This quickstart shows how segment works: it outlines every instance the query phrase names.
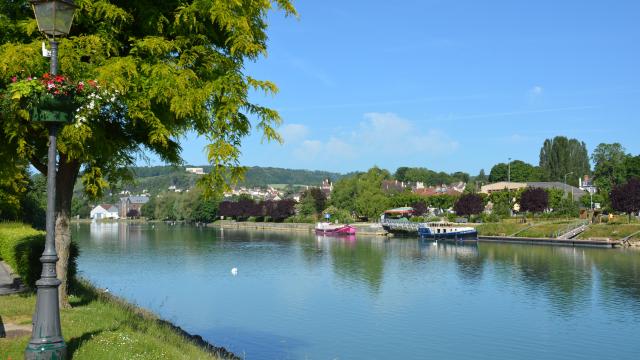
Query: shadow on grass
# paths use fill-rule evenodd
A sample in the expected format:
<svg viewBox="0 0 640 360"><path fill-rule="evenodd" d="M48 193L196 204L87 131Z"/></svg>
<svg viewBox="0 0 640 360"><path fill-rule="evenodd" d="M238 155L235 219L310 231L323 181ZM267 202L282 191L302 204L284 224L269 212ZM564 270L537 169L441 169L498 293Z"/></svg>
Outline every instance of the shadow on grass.
<svg viewBox="0 0 640 360"><path fill-rule="evenodd" d="M99 299L99 294L97 293L97 289L92 288L90 285L83 280L74 279L71 283L70 290L77 298L70 302L72 307L80 307L85 306Z"/></svg>
<svg viewBox="0 0 640 360"><path fill-rule="evenodd" d="M71 284L71 291L76 297L70 301L73 308L76 308L88 305L93 302L98 301L115 305L127 313L129 317L126 326L135 331L139 331L143 332L146 327L143 323L154 323L171 331L178 334L187 341L199 347L208 353L222 359L237 360L242 359L223 347L217 347L211 344L198 335L194 335L187 332L178 326L159 318L155 314L127 302L123 299L95 288L91 283L84 279L80 278L75 278ZM73 355L80 345L94 336L104 331L116 331L117 327L115 328L98 330L84 334L77 338L71 339L68 345L69 349L69 355Z"/></svg>
<svg viewBox="0 0 640 360"><path fill-rule="evenodd" d="M6 337L6 333L4 327L3 320L2 322L2 318L0 315L0 338L2 338Z"/></svg>
<svg viewBox="0 0 640 360"><path fill-rule="evenodd" d="M73 358L74 354L82 344L86 342L91 340L94 336L98 335L105 330L99 329L101 330L97 330L85 333L79 337L72 338L67 342L67 346L68 358Z"/></svg>

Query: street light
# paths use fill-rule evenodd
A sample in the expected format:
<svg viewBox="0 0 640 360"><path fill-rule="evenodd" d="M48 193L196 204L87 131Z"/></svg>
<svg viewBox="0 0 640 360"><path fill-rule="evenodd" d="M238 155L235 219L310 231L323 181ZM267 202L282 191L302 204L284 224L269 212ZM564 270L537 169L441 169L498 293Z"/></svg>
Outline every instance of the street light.
<svg viewBox="0 0 640 360"><path fill-rule="evenodd" d="M565 198L567 195L567 179L566 181L567 176L573 174L573 172L570 172L564 175L564 180ZM573 190L572 192L572 198L573 196Z"/></svg>
<svg viewBox="0 0 640 360"><path fill-rule="evenodd" d="M56 265L58 258L55 247L55 217L56 165L56 141L58 125L55 118L49 125L49 138L47 180L47 200L45 249L41 258L42 266L41 278L36 282L37 290L37 299L31 339L25 351L25 359L66 359L66 345L61 332L58 292L58 288L61 283L57 278ZM69 34L76 6L72 0L32 0L31 2L39 30L45 34L50 41L51 51L50 74L57 75L57 68L58 44L55 38Z"/></svg>
<svg viewBox="0 0 640 360"><path fill-rule="evenodd" d="M508 158L508 183L510 183L510 170L511 162L511 158Z"/></svg>

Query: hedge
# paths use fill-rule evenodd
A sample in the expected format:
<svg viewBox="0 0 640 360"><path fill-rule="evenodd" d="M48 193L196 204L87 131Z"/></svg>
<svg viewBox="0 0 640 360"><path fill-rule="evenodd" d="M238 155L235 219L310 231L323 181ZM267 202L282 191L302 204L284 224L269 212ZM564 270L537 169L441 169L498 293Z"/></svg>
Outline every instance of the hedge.
<svg viewBox="0 0 640 360"><path fill-rule="evenodd" d="M27 225L19 223L0 223L0 258L10 266L21 278L23 283L30 288L35 289L35 283L40 277L42 269L40 258L44 250L45 234L43 231L36 230ZM72 279L76 275L77 265L76 261L79 253L77 246L73 241L71 245L68 273L68 279Z"/></svg>

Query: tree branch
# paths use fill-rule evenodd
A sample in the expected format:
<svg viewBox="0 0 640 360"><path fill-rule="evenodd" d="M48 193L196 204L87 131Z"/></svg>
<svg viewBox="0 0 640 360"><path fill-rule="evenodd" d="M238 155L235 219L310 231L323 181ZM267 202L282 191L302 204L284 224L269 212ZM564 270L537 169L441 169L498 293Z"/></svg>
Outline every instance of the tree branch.
<svg viewBox="0 0 640 360"><path fill-rule="evenodd" d="M38 159L33 155L30 157L30 161L33 167L37 169L42 175L46 177L47 176L48 166L44 164Z"/></svg>

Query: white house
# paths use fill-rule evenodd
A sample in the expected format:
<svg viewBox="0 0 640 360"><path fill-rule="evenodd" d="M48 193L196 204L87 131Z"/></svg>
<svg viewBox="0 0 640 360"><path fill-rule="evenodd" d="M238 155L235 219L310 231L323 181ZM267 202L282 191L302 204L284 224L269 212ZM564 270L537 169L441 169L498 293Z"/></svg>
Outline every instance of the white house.
<svg viewBox="0 0 640 360"><path fill-rule="evenodd" d="M105 204L100 204L91 210L90 214L90 218L95 220L104 219L119 219L119 209L115 205Z"/></svg>

